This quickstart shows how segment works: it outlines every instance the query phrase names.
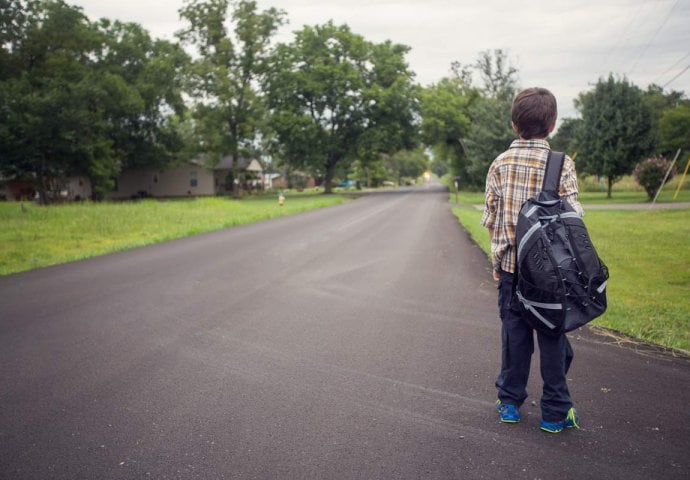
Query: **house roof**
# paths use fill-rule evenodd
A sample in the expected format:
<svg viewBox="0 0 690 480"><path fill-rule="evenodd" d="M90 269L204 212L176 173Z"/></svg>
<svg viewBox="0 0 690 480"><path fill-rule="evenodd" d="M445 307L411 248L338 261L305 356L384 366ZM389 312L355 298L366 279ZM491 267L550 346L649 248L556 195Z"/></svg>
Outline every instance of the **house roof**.
<svg viewBox="0 0 690 480"><path fill-rule="evenodd" d="M263 170L260 163L255 159L249 159L241 157L240 156L239 163L240 168L247 171L251 171L262 172ZM230 155L223 157L214 168L214 170L227 170L232 169L233 163L233 157Z"/></svg>

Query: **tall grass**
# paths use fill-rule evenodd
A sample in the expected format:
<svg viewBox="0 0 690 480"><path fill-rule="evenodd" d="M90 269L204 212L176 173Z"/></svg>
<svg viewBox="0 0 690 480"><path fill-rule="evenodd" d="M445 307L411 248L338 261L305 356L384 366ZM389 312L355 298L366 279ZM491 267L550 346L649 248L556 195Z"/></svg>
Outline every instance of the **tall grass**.
<svg viewBox="0 0 690 480"><path fill-rule="evenodd" d="M690 237L690 209L668 210L643 210L592 210L587 212L584 220L599 254L609 268L611 277L608 286L608 311L593 323L660 345L690 351L690 249L687 242ZM488 255L490 248L487 230L479 225L483 213L472 206L482 201L477 202L476 194L460 193L460 203L453 207L453 212L472 237Z"/></svg>
<svg viewBox="0 0 690 480"><path fill-rule="evenodd" d="M251 197L237 201L225 198L206 198L160 201L151 199L134 202L74 203L43 207L32 204L21 204L14 202L0 202L0 276L44 266L52 265L177 238L296 213L341 203L348 200L343 196L305 195L289 195L283 207L279 206L275 196Z"/></svg>

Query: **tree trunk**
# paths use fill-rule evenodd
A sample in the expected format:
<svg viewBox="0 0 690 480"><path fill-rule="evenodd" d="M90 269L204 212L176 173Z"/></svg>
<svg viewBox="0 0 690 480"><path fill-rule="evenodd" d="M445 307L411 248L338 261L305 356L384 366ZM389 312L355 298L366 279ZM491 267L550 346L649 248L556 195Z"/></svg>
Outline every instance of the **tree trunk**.
<svg viewBox="0 0 690 480"><path fill-rule="evenodd" d="M607 188L607 198L610 199L612 198L612 187L614 182L613 181L613 177L609 176L607 178L608 187Z"/></svg>
<svg viewBox="0 0 690 480"><path fill-rule="evenodd" d="M232 121L229 122L230 133L232 165L233 180L232 189L232 197L238 200L241 196L240 171L238 150L239 152L237 135L238 133L238 127L236 123Z"/></svg>
<svg viewBox="0 0 690 480"><path fill-rule="evenodd" d="M332 161L328 160L326 167L326 170L324 180L324 194L332 194L332 180L334 175L335 169L336 161Z"/></svg>
<svg viewBox="0 0 690 480"><path fill-rule="evenodd" d="M41 161L38 166L37 172L36 186L39 196L39 203L42 205L47 205L49 201L48 195L47 193L48 189L46 183L45 175L44 170L43 161Z"/></svg>

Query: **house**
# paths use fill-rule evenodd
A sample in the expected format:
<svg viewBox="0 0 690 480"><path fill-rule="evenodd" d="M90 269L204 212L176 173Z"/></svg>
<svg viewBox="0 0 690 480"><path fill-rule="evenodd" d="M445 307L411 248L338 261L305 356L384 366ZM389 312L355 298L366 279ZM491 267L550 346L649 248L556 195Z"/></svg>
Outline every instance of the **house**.
<svg viewBox="0 0 690 480"><path fill-rule="evenodd" d="M88 177L82 176L73 176L66 179L66 184L56 183L49 188L53 189L48 193L49 197L55 200L83 200L91 198L92 194L92 190L91 183ZM29 180L6 179L0 181L0 198L17 201L22 200L33 200L38 197L34 182Z"/></svg>
<svg viewBox="0 0 690 480"><path fill-rule="evenodd" d="M228 181L232 172L233 164L233 157L229 155L222 158L213 169L215 180L216 193L227 193L232 192L232 186ZM245 180L244 189L250 189L262 186L263 173L263 169L258 160L254 159L240 158L239 163L240 171L245 173Z"/></svg>
<svg viewBox="0 0 690 480"><path fill-rule="evenodd" d="M163 168L147 168L129 169L121 172L116 181L116 187L109 197L113 199L122 199L148 197L175 197L198 196L212 196L217 194L228 193L232 191L232 185L228 183L230 173L232 169L232 156L223 157L212 169L204 160L204 156L200 156L182 164ZM257 178L250 180L249 186L260 185L263 171L260 163L256 160L240 159L240 166L242 171L251 173L251 176Z"/></svg>
<svg viewBox="0 0 690 480"><path fill-rule="evenodd" d="M215 194L213 171L197 160L193 160L180 165L163 168L144 168L128 169L121 172L117 178L115 187L109 198L122 199L148 197L210 196Z"/></svg>
<svg viewBox="0 0 690 480"><path fill-rule="evenodd" d="M282 188L286 188L286 182L285 178L282 174L278 173L269 173L264 175L264 189Z"/></svg>
<svg viewBox="0 0 690 480"><path fill-rule="evenodd" d="M82 200L91 199L93 192L91 182L89 178L84 176L77 176L68 178L67 189L62 192L64 198L71 200Z"/></svg>

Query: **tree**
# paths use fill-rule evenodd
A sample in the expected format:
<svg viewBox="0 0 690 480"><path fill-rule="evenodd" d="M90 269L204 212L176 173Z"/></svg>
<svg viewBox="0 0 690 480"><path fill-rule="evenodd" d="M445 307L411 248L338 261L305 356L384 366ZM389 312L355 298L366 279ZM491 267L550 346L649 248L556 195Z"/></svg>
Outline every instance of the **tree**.
<svg viewBox="0 0 690 480"><path fill-rule="evenodd" d="M470 113L472 124L466 143L468 151L468 167L465 173L466 182L475 186L483 186L491 162L502 152L506 150L516 135L511 126L511 117L512 101L518 89L517 69L513 67L506 53L500 49L481 52L474 68L479 74L482 81L479 100L473 104Z"/></svg>
<svg viewBox="0 0 690 480"><path fill-rule="evenodd" d="M644 101L642 91L626 79L616 79L611 75L606 79L600 79L591 91L580 94L576 102L576 107L582 115L582 121L577 131L575 141L578 152L578 168L583 172L607 177L608 187L607 195L610 199L613 183L622 176L631 173L635 164L654 150L654 137L652 114Z"/></svg>
<svg viewBox="0 0 690 480"><path fill-rule="evenodd" d="M664 150L675 153L678 148L685 150L690 149L690 104L685 103L677 105L675 108L664 111L659 124L661 145Z"/></svg>
<svg viewBox="0 0 690 480"><path fill-rule="evenodd" d="M516 137L510 123L510 113L511 109L510 102L495 98L482 96L473 105L470 112L472 120L472 125L465 143L468 156L468 166L462 175L468 185L483 187L490 164L501 152L505 151Z"/></svg>
<svg viewBox="0 0 690 480"><path fill-rule="evenodd" d="M424 143L432 148L434 153L435 163L443 162L451 166L453 172L457 175L466 172L468 168L468 157L466 153L465 142L471 129L470 107L478 98L478 93L467 84L463 79L456 76L455 78L443 78L437 83L422 89L420 99L422 120L421 127L421 135Z"/></svg>
<svg viewBox="0 0 690 480"><path fill-rule="evenodd" d="M479 73L483 84L482 91L486 97L498 100L502 102L512 104L512 100L515 95L517 87L517 69L513 67L506 53L501 49L496 49L492 51L485 51L481 52L478 59L475 64L475 68ZM454 69L460 71L459 64Z"/></svg>
<svg viewBox="0 0 690 480"><path fill-rule="evenodd" d="M648 86L644 94L644 101L652 115L654 151L664 147L661 143L661 137L660 122L665 112L675 108L683 103L684 92L672 90L665 94L663 88L655 84Z"/></svg>
<svg viewBox="0 0 690 480"><path fill-rule="evenodd" d="M324 193L331 193L333 179L337 168L347 168L356 157L365 164L374 160L383 152L391 152L414 145L415 136L416 88L412 81L413 76L404 60L408 47L387 42L374 44L351 32L347 26L336 26L330 22L324 25L312 27L306 26L296 34L295 40L290 44L279 45L274 56L273 67L265 85L270 101L271 125L275 132L274 152L294 168L308 170L316 176L324 176Z"/></svg>
<svg viewBox="0 0 690 480"><path fill-rule="evenodd" d="M102 103L109 96L117 101L118 93L109 78L102 79L92 67L92 56L100 49L100 37L79 8L69 6L61 1L50 2L20 4L11 23L16 27L11 42L3 44L3 61L12 66L0 84L0 95L3 107L0 111L0 167L4 175L13 178L22 178L33 182L44 204L49 201L51 191L59 190L64 178L73 173L89 174L98 186L114 173L114 154L110 140L107 135L107 124L101 113Z"/></svg>
<svg viewBox="0 0 690 480"><path fill-rule="evenodd" d="M429 159L421 148L414 150L402 150L386 156L384 162L387 168L396 179L399 185L403 185L404 178L410 178L414 179L422 175L429 168Z"/></svg>
<svg viewBox="0 0 690 480"><path fill-rule="evenodd" d="M0 77L0 170L5 176L33 182L42 202L46 204L73 174L89 176L95 197L101 198L112 188L114 178L121 168L135 163L160 164L179 143L167 124L168 114L183 105L176 85L177 69L185 54L166 41L152 42L147 33L137 25L102 20L97 24L90 22L78 7L72 7L61 1L43 2L12 2L13 9L2 10L2 23L12 28L4 32L0 58L4 66Z"/></svg>
<svg viewBox="0 0 690 480"><path fill-rule="evenodd" d="M653 156L642 161L636 165L633 171L633 176L638 183L644 188L650 201L654 199L656 193L664 182L668 182L676 173L676 167L671 168L671 162L660 156Z"/></svg>
<svg viewBox="0 0 690 480"><path fill-rule="evenodd" d="M197 101L196 110L199 127L202 132L209 152L219 155L229 153L232 157L233 195L239 197L239 159L241 154L247 151L256 138L265 110L261 93L257 87L266 70L266 62L269 56L271 39L284 20L284 12L273 8L259 12L255 1L241 0L237 2L226 0L190 0L180 11L180 16L189 23L188 27L177 34L184 43L196 48L197 56L189 72L189 91ZM230 19L233 30L228 30L226 23ZM228 12L231 5L233 10L228 20Z"/></svg>
<svg viewBox="0 0 690 480"><path fill-rule="evenodd" d="M502 50L481 52L477 61L471 65L463 65L457 62L452 64L453 76L442 80L422 91L422 135L426 143L433 148L435 158L448 160L452 175L462 177L465 185L482 186L491 161L506 148L515 137L510 125L510 116L512 101L517 88L517 70L511 65L507 56ZM482 84L476 88L472 83L472 73L478 73Z"/></svg>
<svg viewBox="0 0 690 480"><path fill-rule="evenodd" d="M573 143L577 128L581 122L581 119L575 118L563 118L558 127L557 133L552 136L549 142L551 147L553 150L565 152L573 156L574 152Z"/></svg>
<svg viewBox="0 0 690 480"><path fill-rule="evenodd" d="M137 24L101 19L97 26L103 37L103 45L97 60L97 68L101 76L109 78L114 82L121 93L120 98L112 99L106 97L106 114L110 121L113 147L118 153L121 169L144 166L162 167L174 160L176 155L183 147L182 137L173 124L173 114L182 115L185 109L182 93L182 73L190 59L179 46L165 40L153 40L147 31Z"/></svg>
<svg viewBox="0 0 690 480"><path fill-rule="evenodd" d="M419 87L413 81L414 73L410 71L405 60L409 47L387 41L379 44L369 43L371 67L366 74L369 102L366 114L369 123L358 142L357 149L358 157L365 162L380 158L380 153L391 153L403 149L412 150L419 144L419 127L418 122L419 100Z"/></svg>

